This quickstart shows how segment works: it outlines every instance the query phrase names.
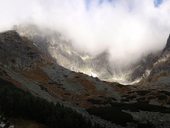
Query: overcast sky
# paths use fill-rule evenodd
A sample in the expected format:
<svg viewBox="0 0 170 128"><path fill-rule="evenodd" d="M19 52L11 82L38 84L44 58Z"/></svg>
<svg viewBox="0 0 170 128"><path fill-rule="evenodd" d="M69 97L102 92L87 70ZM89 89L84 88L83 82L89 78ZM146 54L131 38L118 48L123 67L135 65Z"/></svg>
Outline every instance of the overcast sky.
<svg viewBox="0 0 170 128"><path fill-rule="evenodd" d="M96 55L106 50L110 53L110 61L116 63L129 63L133 62L139 58L143 55L163 48L170 32L170 0L0 0L0 30L3 31L7 29L16 24L27 23L33 23L42 26L48 27L52 29L60 32L73 42L73 44L77 49L91 53L92 55Z"/></svg>

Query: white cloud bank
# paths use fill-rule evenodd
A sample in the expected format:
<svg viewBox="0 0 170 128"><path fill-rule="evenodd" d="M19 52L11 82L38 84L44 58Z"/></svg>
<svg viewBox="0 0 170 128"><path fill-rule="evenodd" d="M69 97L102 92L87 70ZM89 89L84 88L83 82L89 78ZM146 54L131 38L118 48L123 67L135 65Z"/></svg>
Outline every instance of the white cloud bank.
<svg viewBox="0 0 170 128"><path fill-rule="evenodd" d="M63 33L65 35L73 42L74 46L80 50L87 51L90 53L95 55L100 53L103 51L108 50L110 57L110 61L117 64L121 63L125 64L133 62L139 58L144 54L158 50L162 49L165 45L168 36L170 32L170 0L164 0L162 4L157 7L155 7L153 0L109 0L103 0L102 4L99 0L33 0L0 0L0 30L2 31L9 28L14 25L26 22L27 23L33 23L53 29Z"/></svg>

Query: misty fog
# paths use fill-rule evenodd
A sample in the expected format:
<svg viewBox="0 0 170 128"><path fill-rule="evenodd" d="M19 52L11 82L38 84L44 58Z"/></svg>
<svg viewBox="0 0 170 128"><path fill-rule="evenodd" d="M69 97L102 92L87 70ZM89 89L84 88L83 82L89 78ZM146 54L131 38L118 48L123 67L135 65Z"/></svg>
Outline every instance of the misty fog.
<svg viewBox="0 0 170 128"><path fill-rule="evenodd" d="M108 51L109 57L110 62L124 67L138 60L142 56L155 51L163 49L165 45L167 39L170 32L170 0L157 1L149 0L47 0L0 0L0 31L4 31L8 29L12 28L13 25L24 24L35 24L41 27L46 27L59 32L63 34L67 39L71 40L75 48L81 51L85 51L94 56L99 54L104 51Z"/></svg>

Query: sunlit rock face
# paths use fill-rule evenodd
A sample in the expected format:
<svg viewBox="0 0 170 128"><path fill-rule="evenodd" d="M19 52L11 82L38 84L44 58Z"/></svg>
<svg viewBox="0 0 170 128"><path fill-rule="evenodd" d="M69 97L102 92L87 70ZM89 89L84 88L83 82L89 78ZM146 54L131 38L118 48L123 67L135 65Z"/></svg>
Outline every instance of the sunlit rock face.
<svg viewBox="0 0 170 128"><path fill-rule="evenodd" d="M52 31L47 29L43 29L43 30L33 25L27 25L25 26L15 26L14 30L15 29L23 36L25 36L34 41L36 46L42 51L47 54L49 54L56 59L57 63L62 66L73 71L77 72L81 72L89 75L94 77L98 77L103 80L111 79L113 75L111 71L111 68L109 64L108 57L106 56L108 56L107 52L104 52L97 56L95 56L95 57L87 53L81 52L80 52L73 47L71 43L72 42L68 40L59 33L55 32Z"/></svg>
<svg viewBox="0 0 170 128"><path fill-rule="evenodd" d="M23 36L25 36L34 41L34 45L35 45L44 53L48 56L51 56L56 59L57 63L62 66L70 70L77 72L81 72L88 75L93 77L97 77L102 80L112 82L118 82L125 85L133 84L137 83L142 79L148 76L153 65L157 60L158 58L159 53L156 53L145 56L138 62L135 63L123 69L118 66L120 65L115 65L109 61L109 55L107 51L105 51L95 56L92 55L85 52L82 52L74 48L71 41L58 32L43 28L40 28L34 25L18 25L20 26L16 26L13 28Z"/></svg>

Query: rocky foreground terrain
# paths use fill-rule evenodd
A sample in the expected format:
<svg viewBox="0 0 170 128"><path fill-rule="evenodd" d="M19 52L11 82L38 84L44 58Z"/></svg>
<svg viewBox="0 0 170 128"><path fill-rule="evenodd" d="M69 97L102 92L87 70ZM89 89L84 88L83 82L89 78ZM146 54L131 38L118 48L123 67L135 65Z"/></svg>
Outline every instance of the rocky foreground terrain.
<svg viewBox="0 0 170 128"><path fill-rule="evenodd" d="M37 36L34 32L30 32L28 37L24 32L17 32L14 30L0 33L0 76L1 82L0 84L5 85L4 81L9 83L16 88L25 92L31 93L34 97L38 97L44 99L49 102L60 104L73 110L80 114L87 120L101 127L108 128L120 128L124 127L133 128L145 128L149 127L158 128L170 128L170 61L170 36L165 47L162 51L155 55L150 55L139 67L139 64L132 74L135 77L140 74L141 80L140 82L134 85L125 86L118 83L102 81L96 77L86 75L82 73L72 71L67 67L71 64L76 65L67 59L77 56L76 53L70 53L69 56L56 50L62 50L60 39L54 50L58 60L48 52L49 45L48 47L46 43L41 44L41 42L46 42L48 38ZM102 72L106 73L106 68L101 68ZM95 63L100 63L96 57L96 61L90 61ZM61 63L62 58L65 61L63 66ZM1 107L2 105L3 98L0 98ZM0 109L0 112L3 113L3 109ZM67 49L65 44L64 50ZM35 119L29 118L30 121ZM10 101L14 103L18 101ZM48 126L52 128L56 126ZM15 116L11 119L17 118ZM83 60L82 63L86 63ZM94 68L100 68L99 66ZM40 123L44 123L41 120ZM30 36L32 34L35 36ZM79 63L82 58L80 58Z"/></svg>

